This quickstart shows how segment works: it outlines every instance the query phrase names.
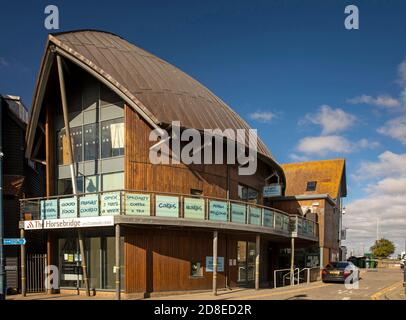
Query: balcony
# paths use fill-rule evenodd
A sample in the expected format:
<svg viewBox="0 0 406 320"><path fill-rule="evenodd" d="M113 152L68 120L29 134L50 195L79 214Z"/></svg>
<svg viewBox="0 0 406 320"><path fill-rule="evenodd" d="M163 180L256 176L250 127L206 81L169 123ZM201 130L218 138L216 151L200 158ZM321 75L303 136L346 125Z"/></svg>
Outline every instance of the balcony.
<svg viewBox="0 0 406 320"><path fill-rule="evenodd" d="M261 233L283 237L296 237L314 241L318 241L318 224L313 221L272 208L241 201L181 194L123 190L54 197L43 198L21 199L21 214L20 219L24 225L30 221L39 226L25 229L52 229L76 227L92 227L91 221L102 221L104 216L105 225L113 225L117 223L126 224L161 225L182 226L225 229Z"/></svg>

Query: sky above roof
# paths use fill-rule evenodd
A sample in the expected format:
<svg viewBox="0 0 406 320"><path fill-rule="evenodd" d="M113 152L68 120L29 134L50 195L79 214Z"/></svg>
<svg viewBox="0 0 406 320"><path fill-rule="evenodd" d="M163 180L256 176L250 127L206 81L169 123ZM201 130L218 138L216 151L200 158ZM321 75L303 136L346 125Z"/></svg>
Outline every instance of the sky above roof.
<svg viewBox="0 0 406 320"><path fill-rule="evenodd" d="M175 65L201 82L239 113L258 133L280 163L342 157L347 158L347 173L348 193L344 226L348 228L346 246L356 254L369 250L377 235L377 222L379 218L379 236L395 241L398 253L404 250L406 231L406 104L406 3L401 1L243 1L115 1L52 1L58 6L60 15L60 31L79 29L99 29L116 33L129 41ZM44 9L48 2L9 1L2 4L2 12L6 12L0 20L0 94L20 95L26 105L30 106L36 77L49 30L44 29ZM358 4L360 16L360 30L346 30L344 26L344 7L349 4Z"/></svg>

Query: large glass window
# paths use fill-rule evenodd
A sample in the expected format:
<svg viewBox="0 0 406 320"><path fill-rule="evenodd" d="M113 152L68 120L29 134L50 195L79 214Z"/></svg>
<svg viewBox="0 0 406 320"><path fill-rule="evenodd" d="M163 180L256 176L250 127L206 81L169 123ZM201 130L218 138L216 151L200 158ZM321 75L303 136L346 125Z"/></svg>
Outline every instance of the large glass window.
<svg viewBox="0 0 406 320"><path fill-rule="evenodd" d="M112 120L104 121L100 123L93 123L82 126L70 128L71 132L71 139L75 162L88 161L104 158L115 157L124 155L124 119L122 118ZM58 161L58 165L67 165L70 163L69 152L69 141L66 136L64 128L57 133Z"/></svg>
<svg viewBox="0 0 406 320"><path fill-rule="evenodd" d="M73 194L72 181L70 178L68 179L59 179L58 182L57 189L58 195L69 195ZM80 176L76 178L77 185L77 189L78 193L83 193L84 189L83 190L84 176Z"/></svg>
<svg viewBox="0 0 406 320"><path fill-rule="evenodd" d="M123 119L122 118L118 119L101 122L101 158L106 158L111 157L120 156L124 155L124 126Z"/></svg>
<svg viewBox="0 0 406 320"><path fill-rule="evenodd" d="M124 189L124 173L122 172L117 172L119 173L103 174L102 179L103 191L120 190Z"/></svg>
<svg viewBox="0 0 406 320"><path fill-rule="evenodd" d="M95 123L93 124L85 125L83 129L84 135L83 141L84 145L84 160L87 161L91 160L95 160L99 158L99 142L98 125L99 124Z"/></svg>
<svg viewBox="0 0 406 320"><path fill-rule="evenodd" d="M247 186L241 185L239 183L238 188L238 195L241 200L247 201L251 201L256 202L256 201L258 198L258 191L254 189Z"/></svg>
<svg viewBox="0 0 406 320"><path fill-rule="evenodd" d="M93 193L98 192L100 191L100 187L99 176L95 175L93 176L89 176L85 177L85 193Z"/></svg>

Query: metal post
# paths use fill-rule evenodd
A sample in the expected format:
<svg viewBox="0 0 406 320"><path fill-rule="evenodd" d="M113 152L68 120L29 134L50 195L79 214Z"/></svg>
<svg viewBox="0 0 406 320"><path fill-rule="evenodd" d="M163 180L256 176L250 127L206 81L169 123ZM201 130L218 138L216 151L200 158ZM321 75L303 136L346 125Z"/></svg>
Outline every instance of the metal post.
<svg viewBox="0 0 406 320"><path fill-rule="evenodd" d="M321 245L320 248L320 256L319 260L320 258L320 264L319 262L320 266L320 270L322 270L324 268L323 255L324 255L323 251L323 247Z"/></svg>
<svg viewBox="0 0 406 320"><path fill-rule="evenodd" d="M23 297L27 296L26 295L26 266L26 250L25 245L21 245L20 249L21 261L21 292ZM25 237L25 231L22 227L22 229L20 229L20 237L23 238Z"/></svg>
<svg viewBox="0 0 406 320"><path fill-rule="evenodd" d="M116 289L116 300L121 300L121 272L120 263L121 265L120 258L120 225L116 223L115 230L115 273L116 281L115 279Z"/></svg>
<svg viewBox="0 0 406 320"><path fill-rule="evenodd" d="M290 276L290 285L293 286L294 284L294 264L295 246L295 238L293 237L291 237L291 259Z"/></svg>
<svg viewBox="0 0 406 320"><path fill-rule="evenodd" d="M217 295L217 270L218 252L217 253L218 246L218 231L214 231L213 236L213 295Z"/></svg>
<svg viewBox="0 0 406 320"><path fill-rule="evenodd" d="M260 235L256 235L256 251L255 270L255 289L258 290L259 290L260 286Z"/></svg>
<svg viewBox="0 0 406 320"><path fill-rule="evenodd" d="M68 113L68 106L65 88L65 84L63 70L62 59L60 55L57 55L57 60L58 72L60 88L61 98L65 128L65 133L67 137L68 141L68 149L70 161L70 168L73 192L76 197L77 195L76 173L75 171L73 150L70 132L69 118ZM82 258L82 264L83 274L86 290L87 296L90 296L89 284L87 276L86 263L86 259L84 250L83 237L82 233L79 229L78 232L79 244L80 250L80 254Z"/></svg>
<svg viewBox="0 0 406 320"><path fill-rule="evenodd" d="M88 279L87 270L86 259L84 253L84 245L83 236L82 232L79 231L78 233L79 239L79 245L80 253L82 260L82 265L83 277L85 285L86 295L89 296L90 296L89 282Z"/></svg>

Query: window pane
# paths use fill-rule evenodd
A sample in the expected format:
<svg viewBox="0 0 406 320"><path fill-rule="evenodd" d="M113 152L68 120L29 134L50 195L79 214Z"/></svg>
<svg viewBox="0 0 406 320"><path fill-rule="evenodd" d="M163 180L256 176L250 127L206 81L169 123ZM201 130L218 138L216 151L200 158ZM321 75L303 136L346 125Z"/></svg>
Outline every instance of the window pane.
<svg viewBox="0 0 406 320"><path fill-rule="evenodd" d="M74 127L76 128L71 128L71 133L72 145L74 156L74 160L75 162L79 162L82 161L82 127ZM65 149L65 144L64 147Z"/></svg>
<svg viewBox="0 0 406 320"><path fill-rule="evenodd" d="M58 187L58 195L69 195L73 194L72 181L70 178L68 179L59 179L57 189ZM77 192L79 193L83 193L83 178L84 177L80 176L76 178L77 184Z"/></svg>
<svg viewBox="0 0 406 320"><path fill-rule="evenodd" d="M99 176L89 176L85 178L85 193L92 193L100 191L99 184Z"/></svg>
<svg viewBox="0 0 406 320"><path fill-rule="evenodd" d="M84 134L84 159L85 161L98 159L99 147L99 143L98 126L95 122L94 124L85 125L83 130Z"/></svg>
<svg viewBox="0 0 406 320"><path fill-rule="evenodd" d="M124 122L123 117L119 119L105 121L101 123L101 144L102 158L114 157L124 155Z"/></svg>
<svg viewBox="0 0 406 320"><path fill-rule="evenodd" d="M105 174L102 176L103 182L103 191L116 190L120 190L124 189L124 173L122 172L118 172L120 173Z"/></svg>

